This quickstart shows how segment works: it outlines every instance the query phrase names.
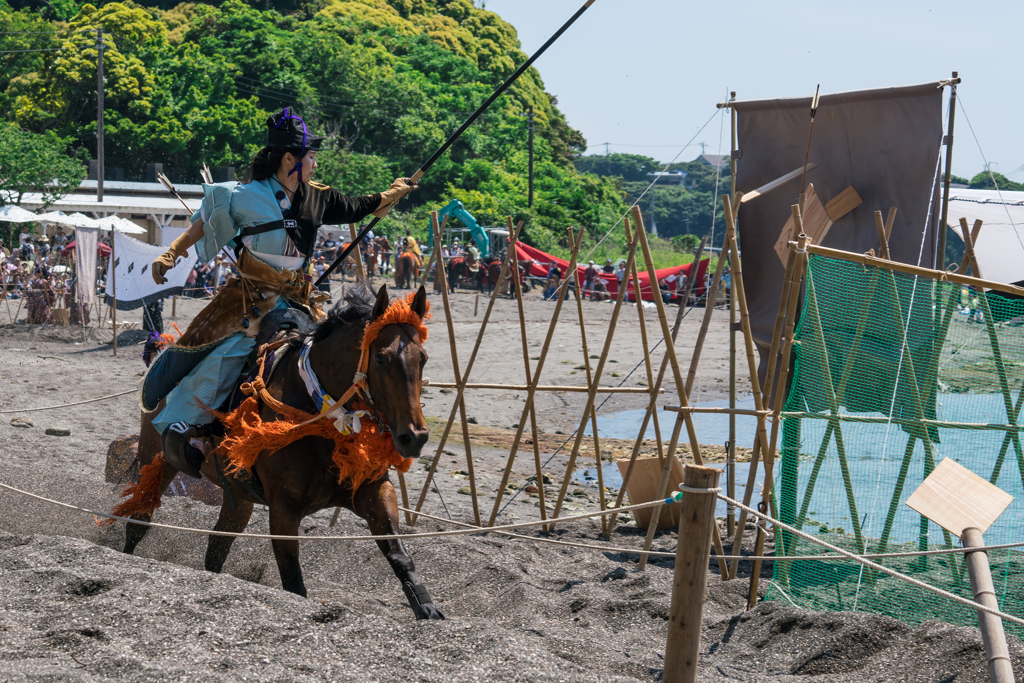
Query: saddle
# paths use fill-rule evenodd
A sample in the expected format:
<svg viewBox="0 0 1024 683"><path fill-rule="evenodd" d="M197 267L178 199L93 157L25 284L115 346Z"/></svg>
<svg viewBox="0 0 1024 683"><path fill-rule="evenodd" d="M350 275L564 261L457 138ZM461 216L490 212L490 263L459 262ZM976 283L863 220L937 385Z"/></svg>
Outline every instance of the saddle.
<svg viewBox="0 0 1024 683"><path fill-rule="evenodd" d="M260 369L259 358L260 352L267 345L272 345L279 342L284 343L293 334L310 332L316 327L311 318L306 312L293 308L286 309L274 309L263 318L254 349L247 360L245 369L236 382L232 392L227 401L219 407L218 412L229 413L233 411L247 398L241 388L243 384L253 381ZM256 472L239 471L232 475L235 482L253 498L262 504L267 505L264 488ZM212 457L217 471L220 486L230 507L234 510L237 505L219 457L215 451L208 457ZM263 366L263 380L268 381L283 353L276 356L276 350L269 350ZM215 439L223 436L223 427L216 421L212 426L210 436Z"/></svg>

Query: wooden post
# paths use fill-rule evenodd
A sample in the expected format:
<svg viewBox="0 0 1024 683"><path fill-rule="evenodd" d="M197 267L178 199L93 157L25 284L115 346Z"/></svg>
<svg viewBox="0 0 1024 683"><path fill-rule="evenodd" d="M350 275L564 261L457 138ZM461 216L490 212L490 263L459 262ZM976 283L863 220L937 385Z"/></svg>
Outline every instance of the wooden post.
<svg viewBox="0 0 1024 683"><path fill-rule="evenodd" d="M569 277L575 277L578 254L585 231L581 229L578 234L576 241L572 243L572 247L566 280L558 289L555 307L536 367L532 381L529 387L526 401L513 442L500 485L498 489L493 509L487 526L493 526L500 508L501 502L521 440L529 410L533 409L536 387L544 366L563 303L567 293ZM492 297L492 302L499 289L495 288ZM510 250L510 259L515 257ZM582 437L582 426L581 431L577 439ZM585 409L584 419L588 413ZM499 278L499 283L503 278Z"/></svg>
<svg viewBox="0 0 1024 683"><path fill-rule="evenodd" d="M686 491L683 496L677 547L667 640L662 681L666 683L696 683L702 624L713 528L717 528L715 517L716 496L714 492ZM688 465L684 471L684 486L693 489L716 489L721 471L716 468Z"/></svg>
<svg viewBox="0 0 1024 683"><path fill-rule="evenodd" d="M439 270L443 268L443 260L441 257L441 245L435 238L434 242L435 246L427 263L421 282L425 285L427 279L430 275L430 270L436 262ZM446 215L440 225L440 234L444 233L448 219ZM434 282L435 286L439 281L435 275Z"/></svg>
<svg viewBox="0 0 1024 683"><path fill-rule="evenodd" d="M539 447L539 433L537 428L535 407L531 406L530 414L531 432L533 444L535 471L541 516L541 520L547 520L547 515L544 486L544 478ZM513 265L513 278L518 309L527 387L530 386L532 377L526 328L526 323L521 284L518 272L518 265L516 261ZM518 234L518 229L513 231L512 218L508 217L507 222L510 235ZM513 239L509 246L509 253L516 254L516 243ZM548 526L543 526L544 531L550 530ZM522 220L519 225L522 226Z"/></svg>
<svg viewBox="0 0 1024 683"><path fill-rule="evenodd" d="M177 298L175 294L173 297L172 295L172 320L176 321L176 302Z"/></svg>
<svg viewBox="0 0 1024 683"><path fill-rule="evenodd" d="M454 403L418 499L415 511L420 511L424 502L435 471L454 421L459 402L463 399L465 388L476 360L497 295L496 287L491 297L479 330L475 344L461 382L458 387ZM499 279L499 284L508 273L510 258L515 255L510 251L510 256L506 258ZM519 228L513 239L518 239ZM417 516L413 515L413 525Z"/></svg>
<svg viewBox="0 0 1024 683"><path fill-rule="evenodd" d="M1002 622L999 617L987 612L977 610L979 625L986 652L990 680L994 683L1012 683L1014 676ZM999 610L986 551L967 553L965 556L974 599L978 604ZM963 530L962 535L963 547L985 547L982 533L979 529L971 527Z"/></svg>
<svg viewBox="0 0 1024 683"><path fill-rule="evenodd" d="M475 295L474 308L474 317L477 317L479 304L480 293L479 288ZM497 292L497 287L496 290Z"/></svg>
<svg viewBox="0 0 1024 683"><path fill-rule="evenodd" d="M464 395L460 395L458 403L462 425L463 438L469 478L472 504L476 526L481 524L475 475ZM455 335L453 318L445 275L442 268L438 268L438 275L441 288L454 375L456 383L461 384L462 380ZM435 246L434 253L438 253L440 249L441 229L438 223L438 212L432 210L430 214Z"/></svg>

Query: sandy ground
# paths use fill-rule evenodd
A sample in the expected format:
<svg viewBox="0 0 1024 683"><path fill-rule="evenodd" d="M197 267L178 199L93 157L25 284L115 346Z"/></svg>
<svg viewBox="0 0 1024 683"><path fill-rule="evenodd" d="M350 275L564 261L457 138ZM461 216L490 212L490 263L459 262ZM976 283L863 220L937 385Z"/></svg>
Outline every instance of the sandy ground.
<svg viewBox="0 0 1024 683"><path fill-rule="evenodd" d="M268 541L237 540L221 576L202 572L206 536L159 530L151 532L132 558L122 555L123 525L98 529L87 516L0 491L0 680L430 680L660 680L674 562L656 557L642 573L635 554L578 549L498 537L462 537L409 542L419 572L448 621L416 624L394 576L373 543L306 542L301 549L309 600L283 593ZM137 432L138 412L135 395L53 411L14 413L8 411L84 400L133 388L143 372L138 345L128 344L113 358L107 332L30 327L7 324L0 331L0 481L101 511L114 506L119 488L104 481L105 450L113 437ZM913 629L891 619L861 614L816 614L769 602L744 613L747 580L722 583L713 564L702 648L701 681L985 681L983 652L977 630L932 623ZM525 393L480 390L468 395L469 414L477 420L472 438L484 514L490 511L508 452L509 429L520 420ZM515 301L498 300L471 379L476 382L523 383L525 378ZM427 494L424 512L463 521L472 521L461 439L446 445L434 489ZM585 384L584 358L575 306L569 301L556 328L542 384ZM539 393L537 414L545 459L577 427L586 394ZM637 387L646 382L644 367L626 377L643 358L636 307L625 307L610 353L607 382ZM727 313L721 310L710 330L697 385L702 401L727 397ZM439 296L434 296L426 375L436 382L453 380L447 332ZM550 536L637 549L642 543L642 530L623 519L609 542L599 539L597 521L563 525ZM155 521L204 529L213 527L218 509L186 498L166 498ZM465 368L487 303L474 318L475 295L461 292L452 299L459 358ZM330 528L330 510L306 518L301 531L310 536L365 533L365 523L347 512ZM527 302L529 355L538 356L554 305L533 296ZM423 456L432 455L454 396L431 386L422 399L434 429ZM589 355L599 355L613 306L586 303ZM503 510L499 523L538 518L536 498L522 494ZM678 348L685 368L703 309L686 317ZM596 507L596 488L574 483L568 512ZM646 407L645 395L612 395L599 414ZM532 472L532 452L515 463L512 483L521 487ZM258 505L247 531L267 533L267 511ZM425 479L422 460L406 476L414 497ZM178 323L186 323L202 302L178 301ZM656 536L655 549L674 551L676 533L667 530ZM557 455L546 470L556 477L565 469L565 455ZM423 518L416 531L443 530L450 526ZM1011 638L1015 665L1024 664L1024 646ZM630 444L602 443L613 458ZM671 372L662 404L674 404ZM12 427L15 416L31 418L33 427ZM49 436L46 428L69 428L70 436ZM125 343L141 335L122 334Z"/></svg>

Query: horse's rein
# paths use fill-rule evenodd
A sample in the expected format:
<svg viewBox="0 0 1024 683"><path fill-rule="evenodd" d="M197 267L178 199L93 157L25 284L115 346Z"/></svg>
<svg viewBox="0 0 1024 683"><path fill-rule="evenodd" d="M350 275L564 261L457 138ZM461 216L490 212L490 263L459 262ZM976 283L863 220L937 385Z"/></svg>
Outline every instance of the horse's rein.
<svg viewBox="0 0 1024 683"><path fill-rule="evenodd" d="M243 383L239 388L247 395L254 396L280 415L285 415L287 407L271 395L267 388L263 377L265 363L268 353L288 344L296 335L293 333L275 341L262 345L257 354L257 372L255 378L250 382ZM358 393L361 394L368 406L373 406L373 401L369 391L367 374L368 368L369 346L361 351L359 363L351 385L338 401L334 401L325 394L324 404L328 407L295 427L301 427L334 413ZM311 368L307 363L309 378L319 386L319 382ZM301 353L297 361L302 369ZM311 391L311 398L315 399Z"/></svg>

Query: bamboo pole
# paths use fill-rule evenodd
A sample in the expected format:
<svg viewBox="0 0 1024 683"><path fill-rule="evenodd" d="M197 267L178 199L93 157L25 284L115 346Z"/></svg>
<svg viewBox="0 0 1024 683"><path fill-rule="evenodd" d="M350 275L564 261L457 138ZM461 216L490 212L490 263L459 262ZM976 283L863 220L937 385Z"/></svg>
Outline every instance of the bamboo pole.
<svg viewBox="0 0 1024 683"><path fill-rule="evenodd" d="M948 281L971 286L979 289L989 289L1024 297L1024 289L1013 285L967 276L952 272L942 271L881 259L876 257L808 244L809 253L868 266L875 266L890 271L903 273L940 281Z"/></svg>
<svg viewBox="0 0 1024 683"><path fill-rule="evenodd" d="M474 317L477 317L478 313L479 302L480 294L479 290L475 293L474 308ZM497 291L497 288L494 290ZM500 281L499 284L500 286Z"/></svg>
<svg viewBox="0 0 1024 683"><path fill-rule="evenodd" d="M527 391L531 385L485 383L466 383L465 389ZM533 390L541 392L556 392L587 393L591 387L583 386L553 385L537 385ZM633 394L650 394L649 388L630 387L612 387L605 386L596 388L597 393ZM442 388L456 388L459 384L450 382L437 382L431 381L428 386ZM663 388L659 393L664 393Z"/></svg>
<svg viewBox="0 0 1024 683"><path fill-rule="evenodd" d="M1011 683L1015 680L1006 639L1001 618L988 612L977 610L979 625L985 649L990 680L994 683ZM974 599L978 604L998 610L999 606L993 583L987 555L983 550L965 554ZM964 547L977 548L985 545L982 533L979 529L972 527L963 530L961 534Z"/></svg>
<svg viewBox="0 0 1024 683"><path fill-rule="evenodd" d="M547 515L544 485L545 485L539 447L539 434L537 426L535 406L531 406L530 413L530 423L533 446L535 473L538 491L539 505L542 520L547 520ZM513 278L518 311L523 353L525 374L528 388L532 376L526 327L526 321L521 283L518 273L518 263L516 263ZM507 217L507 223L510 236L515 232L512 227L512 217ZM513 241L509 246L509 253L516 254L516 243ZM544 531L550 530L548 526L543 526Z"/></svg>
<svg viewBox="0 0 1024 683"><path fill-rule="evenodd" d="M632 269L635 263L636 241L631 234L628 218L623 221L627 245L626 275L617 293L615 305L612 313L598 365L591 386L599 382L603 372L610 350L622 306L627 296ZM591 388L571 452L552 516L558 517L572 477L575 464L581 447L587 421L594 407L597 392Z"/></svg>
<svg viewBox="0 0 1024 683"><path fill-rule="evenodd" d="M890 258L888 246L888 240L886 234L885 226L883 222L881 210L874 210L874 219L879 238L880 247L879 248L879 257L886 260Z"/></svg>
<svg viewBox="0 0 1024 683"><path fill-rule="evenodd" d="M666 683L697 683L702 622L713 529L717 529L715 515L716 497L713 492L700 492L690 490L683 495L674 572L672 594L662 680ZM714 489L718 487L720 469L688 465L684 472L684 485L692 489Z"/></svg>
<svg viewBox="0 0 1024 683"><path fill-rule="evenodd" d="M651 417L657 410L657 396L651 395L630 459L623 477L623 481L613 507L621 507L633 470L635 463L640 451L645 433ZM697 252L696 266L692 273L692 277L687 279L683 300L687 302L697 276L700 259L707 241L707 235L702 240ZM657 379L654 385L652 394L663 393L662 385L668 366L668 354L663 355ZM671 344L675 344L686 308L681 305L678 310L671 334ZM608 515L608 528L605 535L609 538L616 522L617 514Z"/></svg>
<svg viewBox="0 0 1024 683"><path fill-rule="evenodd" d="M681 411L677 416L673 431L673 435L664 463L657 496L663 499L666 495L671 471L671 462L674 457L680 430L684 422L687 429L691 450L696 464L703 465L699 444L691 414ZM637 231L637 240L640 244L648 273L653 277L655 272L655 268L642 217L639 207L634 204L632 211ZM674 343L667 343L666 348L676 385L681 407L689 407L689 391L684 383ZM662 506L653 508L651 522L648 528L643 552L640 557L639 568L644 570L648 557L647 552L652 544ZM661 328L663 339L670 340L671 336L664 304L660 297L655 296L654 300ZM717 553L722 552L717 523L712 531Z"/></svg>
<svg viewBox="0 0 1024 683"><path fill-rule="evenodd" d="M544 366L563 303L567 293L569 284L569 278L575 278L578 253L581 246L585 230L580 229L576 241L572 242L572 250L565 280L558 290L555 307L534 373L533 380L528 390L526 402L517 429L500 485L498 489L491 515L487 526L493 526L497 516L503 496L521 440L529 410L533 407L535 395L535 387L543 370ZM494 292L495 296L499 288L495 288ZM539 485L544 485L542 480Z"/></svg>
<svg viewBox="0 0 1024 683"><path fill-rule="evenodd" d="M596 418L596 410L592 410L590 414L592 427L599 497L599 509L603 512L606 508L605 492L602 461L598 426ZM590 362L583 308L583 297L581 291L576 291L577 310L581 336L581 342L588 387L595 386ZM649 354L646 343L646 336L643 332L645 359L649 367ZM607 531L607 517L601 516L602 534ZM648 386L652 386L650 374L648 370ZM570 228L570 240L572 240L572 233ZM526 350L524 345L524 354Z"/></svg>
<svg viewBox="0 0 1024 683"><path fill-rule="evenodd" d="M118 334L116 318L117 297L116 286L116 277L115 238L116 230L111 227L111 252L108 261L111 281L112 303L110 307L112 320L113 336L113 355L117 357L117 338Z"/></svg>
<svg viewBox="0 0 1024 683"><path fill-rule="evenodd" d="M690 406L685 408L678 406L665 406L665 410L671 412L681 412L711 414L726 414L743 415L757 417L763 415L768 415L772 414L772 410L764 410L760 411L745 409L733 409L720 407Z"/></svg>
<svg viewBox="0 0 1024 683"><path fill-rule="evenodd" d="M427 477L421 490L416 507L416 512L420 511L424 502L447 439L454 422L459 403L463 398L465 387L476 360L496 298L497 290L496 288L491 297L479 330L475 344L461 382L457 390L457 395L428 472ZM506 276L509 267L510 257L506 257L499 279L499 283ZM415 524L417 517L413 515L413 524ZM519 228L514 238L518 239Z"/></svg>
<svg viewBox="0 0 1024 683"><path fill-rule="evenodd" d="M470 484L470 491L475 523L477 527L481 525L474 465L464 395L460 395L458 405L462 426L463 439ZM454 375L456 383L461 385L462 379L456 341L452 311L450 305L448 290L443 269L439 268L438 275L441 288ZM435 210L430 213L435 246L432 255L440 251L441 229L438 223L438 214Z"/></svg>
<svg viewBox="0 0 1024 683"><path fill-rule="evenodd" d="M356 247L353 251L352 257L355 264L356 276L358 281L362 283L366 286L370 286L365 276L360 250ZM355 225L350 223L349 226L351 239L354 244L357 239L357 232L355 228Z"/></svg>

